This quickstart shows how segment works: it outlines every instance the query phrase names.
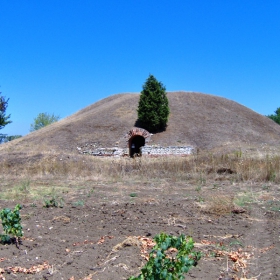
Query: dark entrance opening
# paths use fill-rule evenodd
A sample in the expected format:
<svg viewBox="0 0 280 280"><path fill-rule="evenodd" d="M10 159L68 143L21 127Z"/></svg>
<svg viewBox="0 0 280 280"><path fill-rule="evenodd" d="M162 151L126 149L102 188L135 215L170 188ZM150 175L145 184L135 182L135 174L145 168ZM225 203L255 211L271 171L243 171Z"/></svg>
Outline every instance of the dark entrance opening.
<svg viewBox="0 0 280 280"><path fill-rule="evenodd" d="M145 138L143 136L137 135L133 137L129 140L129 153L130 157L134 157L136 155L141 155L141 151L140 148L145 145Z"/></svg>

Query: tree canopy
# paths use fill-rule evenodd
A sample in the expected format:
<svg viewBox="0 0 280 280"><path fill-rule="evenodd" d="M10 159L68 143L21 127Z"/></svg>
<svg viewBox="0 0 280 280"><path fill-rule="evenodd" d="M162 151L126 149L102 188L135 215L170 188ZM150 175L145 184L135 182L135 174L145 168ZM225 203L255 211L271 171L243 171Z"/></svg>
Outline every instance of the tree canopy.
<svg viewBox="0 0 280 280"><path fill-rule="evenodd" d="M0 94L0 129L4 128L7 124L11 123L12 121L8 120L10 119L10 115L6 115L6 111L8 104L9 99L7 99L3 96L2 95L1 91Z"/></svg>
<svg viewBox="0 0 280 280"><path fill-rule="evenodd" d="M22 137L22 135L14 135L0 134L0 144L3 143L5 143L11 141L15 139L19 139L18 138Z"/></svg>
<svg viewBox="0 0 280 280"><path fill-rule="evenodd" d="M37 117L33 119L35 120L34 121L31 125L30 130L31 132L42 128L55 122L59 120L60 117L53 114L43 113L39 113Z"/></svg>
<svg viewBox="0 0 280 280"><path fill-rule="evenodd" d="M166 89L164 85L156 79L153 75L149 75L149 76L143 86L143 90L141 92L138 107L138 121L141 127L151 132L156 132L165 129L167 124L170 110L169 109L168 99L166 93Z"/></svg>
<svg viewBox="0 0 280 280"><path fill-rule="evenodd" d="M268 115L267 117L268 117L280 125L280 107L276 109L275 114Z"/></svg>

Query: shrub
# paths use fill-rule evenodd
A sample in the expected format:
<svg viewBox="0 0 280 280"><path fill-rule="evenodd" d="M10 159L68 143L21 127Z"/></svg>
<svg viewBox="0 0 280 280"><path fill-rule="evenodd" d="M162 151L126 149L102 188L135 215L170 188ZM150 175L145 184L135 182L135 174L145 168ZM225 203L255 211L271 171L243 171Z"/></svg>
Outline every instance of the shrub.
<svg viewBox="0 0 280 280"><path fill-rule="evenodd" d="M54 188L53 188L51 192L51 196L50 200L49 198L44 199L44 203L43 207L48 208L56 207L56 208L58 207L63 208L64 204L64 199L62 197L58 196L57 195Z"/></svg>
<svg viewBox="0 0 280 280"><path fill-rule="evenodd" d="M10 236L8 235L12 235L16 240L16 243L18 247L20 237L23 236L21 221L19 210L22 208L20 204L17 204L12 212L12 209L6 208L0 211L0 217L2 221L2 225L5 233L4 235L1 235L1 240L3 243L10 242Z"/></svg>
<svg viewBox="0 0 280 280"><path fill-rule="evenodd" d="M156 244L149 255L149 260L145 266L141 270L141 274L137 277L130 277L129 280L180 280L184 279L184 274L187 273L192 266L196 266L198 261L201 257L201 253L192 251L194 247L194 243L192 238L190 236L187 240L183 234L178 237L165 234L166 233L162 233L154 237ZM176 256L172 255L174 251L177 252Z"/></svg>

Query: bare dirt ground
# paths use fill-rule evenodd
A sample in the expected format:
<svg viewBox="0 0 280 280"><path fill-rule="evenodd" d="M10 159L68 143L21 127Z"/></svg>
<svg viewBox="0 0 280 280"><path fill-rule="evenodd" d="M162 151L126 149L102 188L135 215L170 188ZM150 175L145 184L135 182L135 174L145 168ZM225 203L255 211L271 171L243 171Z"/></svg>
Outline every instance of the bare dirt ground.
<svg viewBox="0 0 280 280"><path fill-rule="evenodd" d="M58 202L62 197L64 201L61 207L45 208L43 201L32 201L27 198L19 201L23 206L21 213L24 235L18 250L15 244L0 245L0 279L97 279L101 280L120 279L127 279L131 276L139 274L141 268L146 262L145 257L150 249L147 245L156 234L163 232L177 236L182 233L193 238L195 242L195 249L202 252L203 256L196 267L190 270L185 279L280 279L280 248L279 244L280 232L280 203L279 199L280 187L274 184L231 183L222 181L202 182L198 185L181 182L154 184L152 178L144 183L135 182L133 186L118 182L108 183L84 182L80 187L68 182L68 190L55 198ZM1 200L0 206L13 208L18 201L7 201ZM228 198L235 197L235 205L230 204Z"/></svg>

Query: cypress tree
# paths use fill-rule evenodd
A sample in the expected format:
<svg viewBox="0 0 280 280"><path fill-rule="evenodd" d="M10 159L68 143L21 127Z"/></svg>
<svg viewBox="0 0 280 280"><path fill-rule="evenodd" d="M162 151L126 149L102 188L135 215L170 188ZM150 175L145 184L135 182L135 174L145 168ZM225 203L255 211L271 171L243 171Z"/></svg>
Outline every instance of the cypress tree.
<svg viewBox="0 0 280 280"><path fill-rule="evenodd" d="M166 89L164 85L156 79L153 75L149 75L148 79L146 81L143 86L143 90L141 92L138 107L138 121L141 127L151 132L156 132L165 129L168 121L169 112L170 112L169 108L168 99L166 93Z"/></svg>

